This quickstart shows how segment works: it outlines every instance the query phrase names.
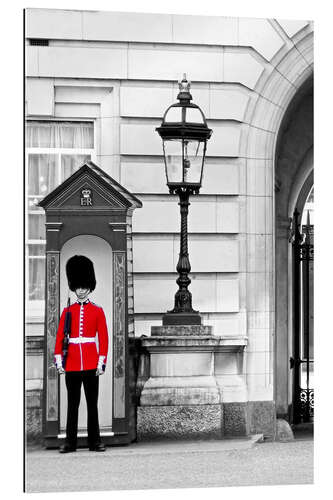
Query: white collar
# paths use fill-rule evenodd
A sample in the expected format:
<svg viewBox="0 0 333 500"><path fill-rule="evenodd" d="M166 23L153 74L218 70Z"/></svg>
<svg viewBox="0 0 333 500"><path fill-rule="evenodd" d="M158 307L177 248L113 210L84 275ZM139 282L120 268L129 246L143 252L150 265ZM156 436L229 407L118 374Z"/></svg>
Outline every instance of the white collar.
<svg viewBox="0 0 333 500"><path fill-rule="evenodd" d="M90 301L90 299L86 299L86 300L82 302L78 300L77 301L78 304L81 305L85 305L89 303Z"/></svg>

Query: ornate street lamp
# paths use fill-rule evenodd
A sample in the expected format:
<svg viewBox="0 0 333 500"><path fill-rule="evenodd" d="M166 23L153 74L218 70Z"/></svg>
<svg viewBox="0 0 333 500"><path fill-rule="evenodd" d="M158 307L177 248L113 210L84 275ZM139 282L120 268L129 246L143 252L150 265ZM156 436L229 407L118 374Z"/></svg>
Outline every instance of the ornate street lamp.
<svg viewBox="0 0 333 500"><path fill-rule="evenodd" d="M198 312L192 309L192 295L188 289L191 281L188 275L191 270L188 251L188 239L187 224L189 201L189 195L198 194L201 186L207 140L211 137L212 130L208 128L205 117L200 107L191 102L190 83L186 79L185 73L183 79L179 84L178 102L170 106L165 112L161 126L156 129L163 141L163 146L166 176L170 194L178 194L181 218L180 249L178 264L176 268L179 275L176 281L179 287L175 295L174 309L166 313L163 317L163 325L201 325L201 317Z"/></svg>

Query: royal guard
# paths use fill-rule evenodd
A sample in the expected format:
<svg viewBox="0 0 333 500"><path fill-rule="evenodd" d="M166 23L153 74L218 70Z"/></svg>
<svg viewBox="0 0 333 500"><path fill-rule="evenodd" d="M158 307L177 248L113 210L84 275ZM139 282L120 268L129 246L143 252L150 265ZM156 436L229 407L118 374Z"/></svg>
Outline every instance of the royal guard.
<svg viewBox="0 0 333 500"><path fill-rule="evenodd" d="M62 313L58 328L54 353L56 366L59 374L65 373L65 379L67 391L67 412L66 439L65 443L60 449L60 453L76 452L77 443L78 413L82 382L84 389L87 406L88 447L90 451L105 452L105 447L101 441L99 428L98 413L98 398L99 376L104 373L107 359L108 345L108 335L105 315L103 309L89 300L88 295L96 288L96 280L92 261L83 255L75 255L69 259L66 265L66 272L69 288L76 294L77 302L65 308ZM96 334L98 338L98 351L96 341Z"/></svg>

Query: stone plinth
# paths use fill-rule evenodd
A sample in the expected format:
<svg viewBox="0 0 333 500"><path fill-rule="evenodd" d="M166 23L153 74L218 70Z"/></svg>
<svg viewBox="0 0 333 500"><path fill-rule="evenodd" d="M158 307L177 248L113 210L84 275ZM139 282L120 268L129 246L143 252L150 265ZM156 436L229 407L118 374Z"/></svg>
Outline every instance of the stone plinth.
<svg viewBox="0 0 333 500"><path fill-rule="evenodd" d="M221 437L221 424L222 412L220 392L213 374L213 353L220 340L212 335L212 327L200 325L165 325L160 327L152 327L152 336L142 339L142 344L150 354L150 373L141 393L140 404L138 411L138 440L157 438L188 438Z"/></svg>
<svg viewBox="0 0 333 500"><path fill-rule="evenodd" d="M164 325L151 327L151 336L142 338L142 346L149 357L149 373L140 378L145 381L141 391L137 417L137 432L139 440L165 438L220 438L224 435L248 435L247 393L243 366L244 348L248 342L245 337L213 336L212 326L196 325Z"/></svg>

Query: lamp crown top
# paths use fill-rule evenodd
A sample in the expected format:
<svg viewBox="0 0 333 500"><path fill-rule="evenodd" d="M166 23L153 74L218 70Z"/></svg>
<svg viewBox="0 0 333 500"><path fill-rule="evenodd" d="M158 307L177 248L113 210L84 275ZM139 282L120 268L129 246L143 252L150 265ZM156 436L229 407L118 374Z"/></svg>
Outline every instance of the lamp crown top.
<svg viewBox="0 0 333 500"><path fill-rule="evenodd" d="M186 75L186 73L183 74L183 78L182 80L178 82L180 92L189 92L190 90L191 82L187 80Z"/></svg>
<svg viewBox="0 0 333 500"><path fill-rule="evenodd" d="M191 82L187 80L186 75L186 73L183 74L183 78L182 80L178 82L179 88L179 95L178 93L177 99L181 100L182 101L190 101L192 98L190 91Z"/></svg>

